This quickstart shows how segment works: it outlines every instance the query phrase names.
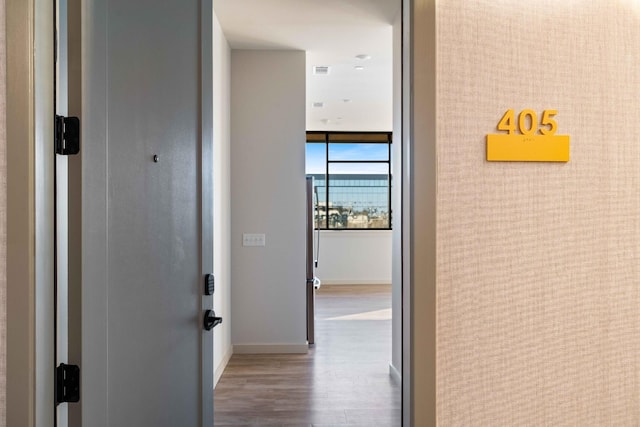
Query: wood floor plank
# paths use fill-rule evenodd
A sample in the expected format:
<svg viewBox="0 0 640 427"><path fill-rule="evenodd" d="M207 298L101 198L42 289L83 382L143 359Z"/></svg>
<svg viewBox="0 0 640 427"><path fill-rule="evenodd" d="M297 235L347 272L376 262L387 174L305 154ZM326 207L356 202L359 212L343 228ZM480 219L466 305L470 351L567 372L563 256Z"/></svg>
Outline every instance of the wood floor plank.
<svg viewBox="0 0 640 427"><path fill-rule="evenodd" d="M316 344L306 355L290 354L233 355L215 390L215 422L217 427L234 426L330 427L364 426L397 427L401 425L401 411L400 388L388 375L391 350L391 286L380 285L362 286L322 286L316 297Z"/></svg>

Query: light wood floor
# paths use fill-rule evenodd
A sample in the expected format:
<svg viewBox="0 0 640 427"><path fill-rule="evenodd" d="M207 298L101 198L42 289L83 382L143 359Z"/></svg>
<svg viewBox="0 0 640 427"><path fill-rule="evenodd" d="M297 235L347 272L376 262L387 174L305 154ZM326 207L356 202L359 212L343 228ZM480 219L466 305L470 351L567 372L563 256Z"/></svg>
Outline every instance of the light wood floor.
<svg viewBox="0 0 640 427"><path fill-rule="evenodd" d="M323 286L316 294L316 344L307 355L233 355L215 390L215 426L349 426L396 427L401 425L401 406L400 389L389 376L389 363L391 355L391 286Z"/></svg>

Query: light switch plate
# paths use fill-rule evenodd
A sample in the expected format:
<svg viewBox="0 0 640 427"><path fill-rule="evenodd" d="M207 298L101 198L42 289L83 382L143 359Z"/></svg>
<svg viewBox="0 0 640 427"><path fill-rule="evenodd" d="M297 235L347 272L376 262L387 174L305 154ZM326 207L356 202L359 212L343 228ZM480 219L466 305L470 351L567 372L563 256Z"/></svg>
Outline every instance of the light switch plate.
<svg viewBox="0 0 640 427"><path fill-rule="evenodd" d="M246 246L258 247L258 246L262 247L266 246L266 241L265 234L243 233L243 246L248 247Z"/></svg>

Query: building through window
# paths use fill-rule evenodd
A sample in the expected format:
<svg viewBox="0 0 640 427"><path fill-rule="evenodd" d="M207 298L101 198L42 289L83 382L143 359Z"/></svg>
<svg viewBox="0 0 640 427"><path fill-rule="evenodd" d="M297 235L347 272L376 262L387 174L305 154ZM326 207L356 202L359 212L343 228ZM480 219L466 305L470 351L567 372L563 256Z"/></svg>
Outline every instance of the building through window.
<svg viewBox="0 0 640 427"><path fill-rule="evenodd" d="M391 132L315 132L307 132L306 159L306 176L313 176L318 198L315 217L316 228L333 230L344 229L391 229Z"/></svg>

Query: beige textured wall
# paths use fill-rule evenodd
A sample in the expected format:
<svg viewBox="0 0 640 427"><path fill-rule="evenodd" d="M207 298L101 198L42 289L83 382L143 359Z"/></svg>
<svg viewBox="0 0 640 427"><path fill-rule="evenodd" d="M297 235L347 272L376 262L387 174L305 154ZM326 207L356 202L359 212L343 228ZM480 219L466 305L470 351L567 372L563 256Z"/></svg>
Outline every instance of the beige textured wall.
<svg viewBox="0 0 640 427"><path fill-rule="evenodd" d="M439 426L473 425L478 426L573 425L640 425L640 2L608 0L523 2L519 0L440 0L437 6L437 405ZM571 162L564 164L487 163L485 159L485 135L493 132L505 109L558 109L559 134L571 135Z"/></svg>

